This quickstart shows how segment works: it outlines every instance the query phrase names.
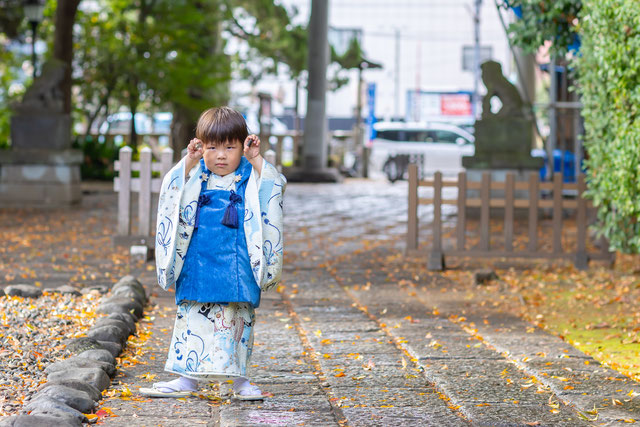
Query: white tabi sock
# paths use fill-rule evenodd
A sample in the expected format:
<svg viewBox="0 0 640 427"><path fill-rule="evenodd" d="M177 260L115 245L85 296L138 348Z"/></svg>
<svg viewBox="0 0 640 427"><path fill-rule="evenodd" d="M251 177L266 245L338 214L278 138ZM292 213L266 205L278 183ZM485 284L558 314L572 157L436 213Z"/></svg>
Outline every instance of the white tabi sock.
<svg viewBox="0 0 640 427"><path fill-rule="evenodd" d="M167 393L175 391L196 391L198 387L198 382L196 380L182 376L178 378L171 381L165 382L161 382L156 384L156 388L163 393Z"/></svg>
<svg viewBox="0 0 640 427"><path fill-rule="evenodd" d="M236 394L243 395L257 395L261 394L260 389L256 386L251 384L247 378L243 377L237 377L234 381L233 385L233 389Z"/></svg>

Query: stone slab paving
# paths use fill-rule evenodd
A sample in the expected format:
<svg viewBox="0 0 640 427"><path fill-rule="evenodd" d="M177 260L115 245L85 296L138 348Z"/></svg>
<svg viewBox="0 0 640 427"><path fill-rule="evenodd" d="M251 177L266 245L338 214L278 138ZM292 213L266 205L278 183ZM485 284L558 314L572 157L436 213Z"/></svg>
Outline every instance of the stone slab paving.
<svg viewBox="0 0 640 427"><path fill-rule="evenodd" d="M393 420L396 425L467 425L467 421L440 396L437 391L419 372L402 363L407 359L402 350L384 335L377 324L356 307L340 287L325 270L319 269L315 271L306 270L290 273L288 282L295 281L299 293L282 296L290 305L290 314L295 318L301 335L305 336L314 351L335 399L349 425L384 425L385 420ZM315 298L321 305L334 307L330 312L311 309L309 297ZM405 416L398 416L400 407L406 409ZM338 319L334 317L335 312L339 312ZM325 286L317 286L318 281Z"/></svg>
<svg viewBox="0 0 640 427"><path fill-rule="evenodd" d="M212 399L193 397L181 399L145 399L136 394L140 387L149 387L152 382L173 379L173 375L163 371L175 314L174 294L163 294L161 290L155 301L158 306L149 314L153 319L150 330L152 334L143 348L141 359L144 363L119 369L118 383L111 388L117 390L130 389L133 401L116 397L103 402L116 416L103 419L104 424L116 426L169 425L212 425L237 426L254 425L258 426L277 425L337 425L330 403L310 365L306 362L303 348L294 328L279 320L282 316L282 304L278 294L265 295L262 306L257 312L256 339L250 372L252 380L275 395L263 403L234 401L230 399L230 385L225 383L207 393ZM150 379L143 376L158 375Z"/></svg>
<svg viewBox="0 0 640 427"><path fill-rule="evenodd" d="M375 291L349 291L361 306L366 306L372 312L383 313L376 316L388 332L424 369L424 375L435 384L473 421L492 424L504 423L506 410L510 412L510 419L516 423L539 422L556 424L562 421L571 421L580 424L573 412L566 408L558 408L558 414L550 414L548 405L549 397L537 393L537 387L520 388L519 382L529 380L518 368L493 350L487 347L459 328L444 327L443 322L450 322L440 314L435 315L432 310L394 286L381 287ZM529 418L527 406L537 407L536 418ZM411 312L411 321L399 316Z"/></svg>
<svg viewBox="0 0 640 427"><path fill-rule="evenodd" d="M640 402L636 399L632 399L634 393L640 391L640 384L614 370L604 367L591 357L586 355L559 338L546 333L528 322L514 316L493 311L484 307L468 307L458 299L426 287L420 287L403 293L414 292L413 300L437 306L441 317L451 318L464 312L464 317L454 318L454 323L467 333L470 338L481 341L484 346L501 355L524 374L535 379L546 389L550 390L560 401L587 415L596 408L598 421L605 424L622 423L627 420L640 418ZM594 414L588 418L595 418Z"/></svg>
<svg viewBox="0 0 640 427"><path fill-rule="evenodd" d="M173 377L163 371L175 314L173 294L157 289L151 263L133 271L152 293L152 310L147 313L149 338L137 348L140 364L121 365L109 392L114 397L101 402L117 416L104 418L102 424L117 426L247 426L301 425L318 426L405 426L620 425L626 417L640 419L637 400L629 398L631 390L640 391L640 385L605 367L567 344L524 321L475 304L449 288L450 280L437 274L411 287L374 267L370 255L376 246L395 257L402 248L406 221L406 182L394 186L381 182L349 181L340 185L289 185L285 198L286 232L285 268L281 290L265 294L257 313L256 340L250 371L252 381L275 396L263 402L239 402L229 399L229 384L213 385L206 396L181 399L144 399L137 394L138 388ZM596 407L598 419L586 412ZM595 421L590 422L580 417L581 412Z"/></svg>
<svg viewBox="0 0 640 427"><path fill-rule="evenodd" d="M355 287L347 291L358 303L373 313L380 323L393 326L385 328L425 367L425 375L461 406L461 410L475 424L499 425L506 422L538 422L544 425L589 425L584 416L604 425L624 424L624 420L637 419L640 413L636 399L630 399L634 389L639 390L639 384L613 370L602 367L598 362L559 339L518 318L479 307L470 307L438 289L402 287L395 284L379 284L373 292Z"/></svg>

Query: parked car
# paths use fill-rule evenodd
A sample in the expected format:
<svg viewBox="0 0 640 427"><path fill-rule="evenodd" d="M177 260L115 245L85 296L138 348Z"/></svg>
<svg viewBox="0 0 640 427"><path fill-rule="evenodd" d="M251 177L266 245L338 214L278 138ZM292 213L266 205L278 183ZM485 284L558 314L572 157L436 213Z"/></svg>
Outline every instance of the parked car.
<svg viewBox="0 0 640 427"><path fill-rule="evenodd" d="M170 134L170 127L172 119L172 113L168 112L156 112L152 117L145 113L135 113L136 132L140 135L149 134L161 134L166 135ZM119 112L110 115L99 125L99 134L129 134L131 125L131 112Z"/></svg>
<svg viewBox="0 0 640 427"><path fill-rule="evenodd" d="M422 174L429 174L437 171L441 171L446 174L452 174L463 170L462 163L462 156L471 156L475 153L474 136L460 127L444 123L394 122L380 122L373 125L376 132L376 137L370 144L370 172L371 176L383 174L392 182L406 177L408 166L411 160L417 163Z"/></svg>
<svg viewBox="0 0 640 427"><path fill-rule="evenodd" d="M135 114L136 131L139 136L152 135L156 135L160 146L169 146L169 136L171 132L172 112L156 112L151 117L148 113L140 112ZM132 114L129 112L117 112L97 121L93 124L91 133L99 135L99 140L104 141L104 135L115 135L114 141L118 144L122 143L124 137L130 134L131 128L131 118Z"/></svg>

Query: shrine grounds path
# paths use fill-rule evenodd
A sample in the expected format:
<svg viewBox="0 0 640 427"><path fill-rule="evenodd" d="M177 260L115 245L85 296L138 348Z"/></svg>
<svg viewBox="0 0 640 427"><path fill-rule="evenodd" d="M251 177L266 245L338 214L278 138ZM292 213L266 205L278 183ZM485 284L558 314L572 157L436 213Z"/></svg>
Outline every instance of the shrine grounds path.
<svg viewBox="0 0 640 427"><path fill-rule="evenodd" d="M146 318L139 323L139 330L100 406L110 415L99 422L109 426L183 426L187 425L236 426L395 426L625 425L640 419L640 405L635 397L640 385L525 321L499 309L497 304L474 293L475 284L457 279L457 274L427 272L424 259L408 259L403 256L407 201L407 184L353 179L341 184L289 184L285 196L285 265L281 287L264 295L257 316L254 351L250 371L251 381L275 395L263 402L239 402L229 398L230 384L209 385L200 396L181 399L149 399L138 396L137 389L173 377L163 371L175 314L173 295L156 286L152 262L128 262L121 253L104 256L84 255L85 279L63 269L45 281L47 285L59 285L73 277L77 286L116 280L119 273L134 273L152 295ZM103 186L89 188L79 212L68 213L70 219L99 219L83 232L107 236L115 227L115 195ZM109 259L120 264L108 280L93 272L108 268ZM453 265L453 271L484 266L480 263ZM34 262L36 278L48 264ZM429 217L428 210L420 215L425 225ZM4 254L4 261L19 261ZM33 218L46 213L31 212ZM83 246L81 238L74 245Z"/></svg>

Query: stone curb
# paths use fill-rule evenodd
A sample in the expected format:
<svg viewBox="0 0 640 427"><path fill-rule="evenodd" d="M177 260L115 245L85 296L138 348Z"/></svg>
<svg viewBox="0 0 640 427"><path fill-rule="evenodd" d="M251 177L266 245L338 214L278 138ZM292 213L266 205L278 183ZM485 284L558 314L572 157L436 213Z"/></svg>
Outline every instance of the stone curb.
<svg viewBox="0 0 640 427"><path fill-rule="evenodd" d="M108 315L100 319L87 331L86 337L69 340L65 343L67 352L71 357L46 366L47 382L40 386L37 393L22 409L30 414L21 414L6 418L0 422L0 427L16 426L53 427L77 426L97 421L88 419L84 414L94 410L98 401L103 398L101 392L108 388L116 371L116 358L121 352L126 344L128 337L136 332L136 322L142 317L144 305L149 301L142 284L134 277L129 275L121 278L111 289L110 295L103 297L95 311ZM26 285L16 285L11 289L7 288L7 295L29 296L37 294L40 289Z"/></svg>

